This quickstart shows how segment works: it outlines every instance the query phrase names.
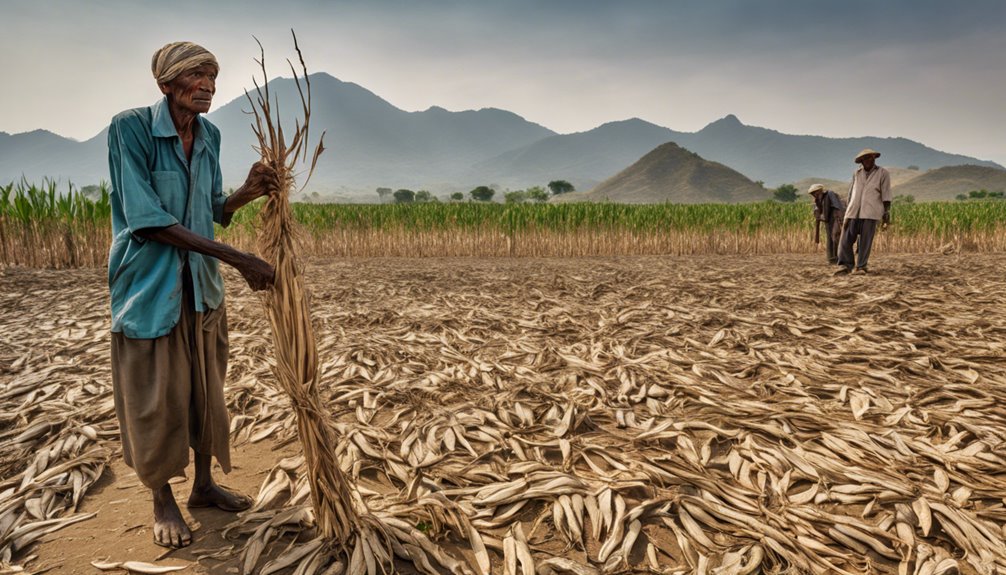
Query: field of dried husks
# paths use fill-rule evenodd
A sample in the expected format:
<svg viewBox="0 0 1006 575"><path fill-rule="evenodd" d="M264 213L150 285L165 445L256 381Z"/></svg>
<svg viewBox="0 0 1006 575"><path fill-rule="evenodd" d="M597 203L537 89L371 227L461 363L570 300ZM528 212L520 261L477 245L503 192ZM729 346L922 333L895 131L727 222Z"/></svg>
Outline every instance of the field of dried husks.
<svg viewBox="0 0 1006 575"><path fill-rule="evenodd" d="M431 550L458 558L454 572L531 573L665 572L670 573L1006 573L1006 315L1002 301L1006 255L878 256L874 275L833 278L820 255L666 258L351 260L310 263L305 274L311 288L327 402L338 423L340 459L372 511L396 517L414 513L410 527L427 536ZM101 270L43 271L9 268L0 273L0 573L16 565L59 573L98 572L86 562L59 564L47 559L60 535L81 530L120 508L77 504L126 497L109 483L87 491L119 455L110 391L105 277ZM264 450L257 507L234 522L214 549L164 560L196 573L270 572L287 562L313 573L311 543L289 545L311 519L298 461ZM296 433L283 396L273 390L267 325L257 298L228 274L232 359L228 383L236 450L252 445L283 445ZM152 559L120 553L88 560L114 562ZM462 514L477 534L451 530ZM132 503L145 513L150 500L135 490ZM121 537L120 531L98 530L94 539Z"/></svg>

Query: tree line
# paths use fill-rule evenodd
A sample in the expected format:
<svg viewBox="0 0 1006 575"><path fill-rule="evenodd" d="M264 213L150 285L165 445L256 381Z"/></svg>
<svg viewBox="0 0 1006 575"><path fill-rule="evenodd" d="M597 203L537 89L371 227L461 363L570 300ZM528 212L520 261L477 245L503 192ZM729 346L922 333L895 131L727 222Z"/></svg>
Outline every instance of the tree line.
<svg viewBox="0 0 1006 575"><path fill-rule="evenodd" d="M395 203L400 204L441 202L439 201L460 202L466 201L479 202L492 202L498 190L498 186L480 185L471 190L466 194L462 192L455 192L441 199L433 195L427 190L415 191L403 188L395 190L385 187L379 187L375 190L379 198L379 203ZM545 203L550 197L576 191L574 185L565 180L553 180L548 183L546 187L538 186L533 186L523 190L506 190L502 193L504 203Z"/></svg>
<svg viewBox="0 0 1006 575"><path fill-rule="evenodd" d="M983 189L978 190L972 190L965 194L959 194L954 197L957 201L980 200L1002 200L1006 199L1006 192L1001 190L995 191L990 191ZM780 202L796 202L800 196L799 192L795 186L791 184L783 184L772 191L772 196L775 201ZM894 197L894 203L898 204L905 203L915 203L915 196L908 194L900 194ZM913 169L910 165L909 169Z"/></svg>
<svg viewBox="0 0 1006 575"><path fill-rule="evenodd" d="M1006 199L1006 192L1001 190L997 191L990 191L983 189L978 190L972 190L966 194L958 194L955 199L959 201L993 199L994 200L1001 200Z"/></svg>

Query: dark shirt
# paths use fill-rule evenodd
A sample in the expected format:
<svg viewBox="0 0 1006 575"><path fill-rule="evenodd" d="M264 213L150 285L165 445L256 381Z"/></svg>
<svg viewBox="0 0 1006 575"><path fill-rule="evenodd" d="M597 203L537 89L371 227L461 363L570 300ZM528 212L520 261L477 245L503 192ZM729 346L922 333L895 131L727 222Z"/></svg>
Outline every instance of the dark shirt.
<svg viewBox="0 0 1006 575"><path fill-rule="evenodd" d="M815 200L815 207L814 214L816 219L825 222L832 222L834 218L842 218L846 208L844 203L838 195L833 191L829 190L819 196L821 197Z"/></svg>

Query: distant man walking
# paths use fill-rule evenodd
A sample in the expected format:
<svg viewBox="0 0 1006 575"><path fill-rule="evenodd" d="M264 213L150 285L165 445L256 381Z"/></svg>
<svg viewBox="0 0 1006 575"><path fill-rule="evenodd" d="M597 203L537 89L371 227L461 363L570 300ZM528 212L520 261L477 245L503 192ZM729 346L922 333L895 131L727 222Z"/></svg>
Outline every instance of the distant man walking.
<svg viewBox="0 0 1006 575"><path fill-rule="evenodd" d="M880 220L885 224L890 223L890 209L892 198L890 187L890 176L887 170L875 164L880 153L870 149L863 149L854 159L861 166L855 171L850 189L849 204L844 216L843 231L838 256L838 264L842 267L834 274L868 273L868 263L874 237ZM853 243L857 244L856 254L853 253Z"/></svg>
<svg viewBox="0 0 1006 575"><path fill-rule="evenodd" d="M834 191L826 190L822 184L813 184L807 192L814 198L815 206L814 211L815 221L824 223L826 227L827 262L835 265L838 261L838 247L841 241L842 223L846 207L841 198Z"/></svg>

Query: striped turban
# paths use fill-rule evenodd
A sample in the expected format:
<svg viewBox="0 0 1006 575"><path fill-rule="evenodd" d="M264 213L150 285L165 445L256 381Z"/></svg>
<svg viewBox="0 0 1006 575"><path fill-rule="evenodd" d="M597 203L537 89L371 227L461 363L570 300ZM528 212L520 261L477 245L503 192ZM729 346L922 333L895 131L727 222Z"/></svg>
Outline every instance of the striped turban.
<svg viewBox="0 0 1006 575"><path fill-rule="evenodd" d="M184 71L206 64L211 64L219 69L219 65L214 55L199 45L189 42L174 42L165 45L154 53L151 64L153 74L159 84L169 83Z"/></svg>

